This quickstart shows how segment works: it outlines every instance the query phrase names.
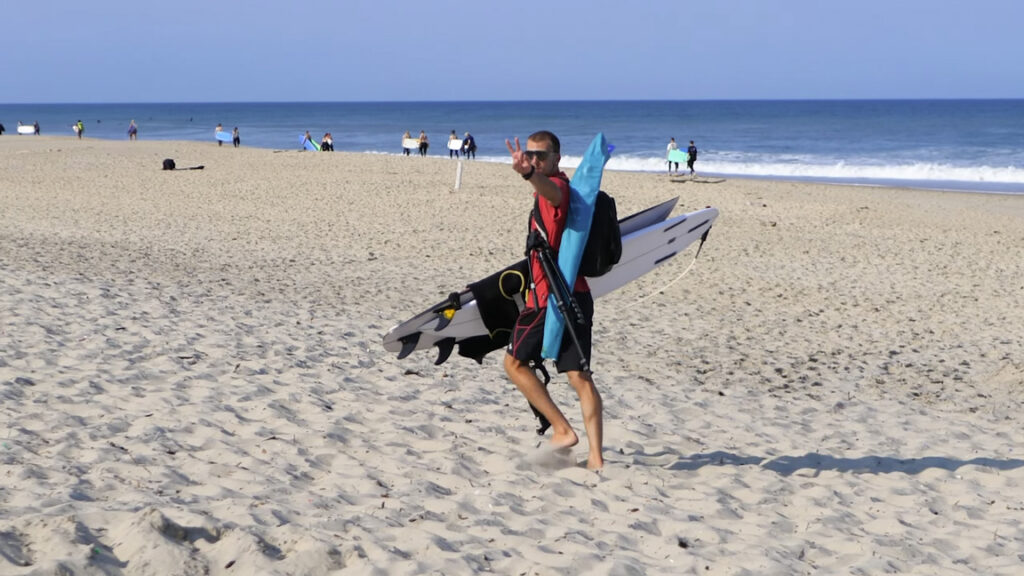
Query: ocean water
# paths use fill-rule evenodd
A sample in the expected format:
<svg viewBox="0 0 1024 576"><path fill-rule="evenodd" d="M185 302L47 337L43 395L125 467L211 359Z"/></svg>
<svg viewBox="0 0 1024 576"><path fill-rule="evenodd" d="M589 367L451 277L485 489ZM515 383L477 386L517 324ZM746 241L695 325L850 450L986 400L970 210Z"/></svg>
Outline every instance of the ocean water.
<svg viewBox="0 0 1024 576"><path fill-rule="evenodd" d="M757 177L1003 193L1024 193L1024 100L835 100L827 101L623 101L304 103L28 104L0 105L0 121L8 129L3 137L13 137L18 122L39 122L43 133L72 135L71 124L82 119L86 137L127 140L127 123L135 118L141 139L213 141L213 127L220 122L226 130L239 127L243 145L274 149L298 149L300 136L308 129L316 139L331 131L338 151L401 154L400 138L407 129L415 136L423 129L431 139L430 156L448 155L444 145L451 130L473 133L478 145L477 161L508 162L505 139L543 129L553 130L562 140L563 166L574 167L594 134L604 132L615 148L608 169L649 172L665 172L665 147L671 136L683 147L693 139L700 151L697 168L701 175Z"/></svg>

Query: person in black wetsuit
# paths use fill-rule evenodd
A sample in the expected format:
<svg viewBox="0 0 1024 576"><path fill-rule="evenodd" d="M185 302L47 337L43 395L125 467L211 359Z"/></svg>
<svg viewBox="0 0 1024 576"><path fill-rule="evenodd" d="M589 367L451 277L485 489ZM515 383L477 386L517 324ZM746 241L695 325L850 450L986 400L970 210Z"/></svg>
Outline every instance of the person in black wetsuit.
<svg viewBox="0 0 1024 576"><path fill-rule="evenodd" d="M463 154L467 159L471 157L475 160L475 154L477 147L475 140L469 132L465 132L462 144Z"/></svg>

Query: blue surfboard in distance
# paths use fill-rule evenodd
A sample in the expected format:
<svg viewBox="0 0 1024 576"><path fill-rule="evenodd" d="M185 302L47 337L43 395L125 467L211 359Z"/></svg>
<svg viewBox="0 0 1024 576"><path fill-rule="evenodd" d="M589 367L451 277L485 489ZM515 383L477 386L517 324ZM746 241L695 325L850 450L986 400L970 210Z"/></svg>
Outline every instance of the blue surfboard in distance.
<svg viewBox="0 0 1024 576"><path fill-rule="evenodd" d="M304 147L305 150L316 151L320 151L320 146L316 143L311 140L306 139L305 135L299 135L300 144Z"/></svg>

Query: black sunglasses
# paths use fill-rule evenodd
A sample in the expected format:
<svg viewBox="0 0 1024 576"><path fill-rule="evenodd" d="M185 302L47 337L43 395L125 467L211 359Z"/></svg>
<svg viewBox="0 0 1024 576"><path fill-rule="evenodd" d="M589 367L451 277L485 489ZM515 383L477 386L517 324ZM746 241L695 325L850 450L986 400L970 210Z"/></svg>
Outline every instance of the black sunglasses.
<svg viewBox="0 0 1024 576"><path fill-rule="evenodd" d="M552 152L544 150L525 150L523 153L527 158L532 159L536 159L540 161L546 161Z"/></svg>

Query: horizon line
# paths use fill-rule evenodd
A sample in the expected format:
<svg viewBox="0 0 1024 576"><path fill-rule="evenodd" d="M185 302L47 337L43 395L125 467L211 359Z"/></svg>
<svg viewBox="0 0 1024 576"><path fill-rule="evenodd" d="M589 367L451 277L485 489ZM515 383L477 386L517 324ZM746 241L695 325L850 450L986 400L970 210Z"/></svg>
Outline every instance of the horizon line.
<svg viewBox="0 0 1024 576"><path fill-rule="evenodd" d="M726 98L662 99L658 98L642 99L532 99L512 100L490 99L470 100L254 100L220 101L189 100L175 101L123 101L89 102L60 101L52 102L0 102L0 106L81 105L115 105L148 104L160 105L173 104L485 104L534 103L567 103L590 102L597 103L674 102L848 102L951 101L1024 101L1024 97L895 97L883 98Z"/></svg>

